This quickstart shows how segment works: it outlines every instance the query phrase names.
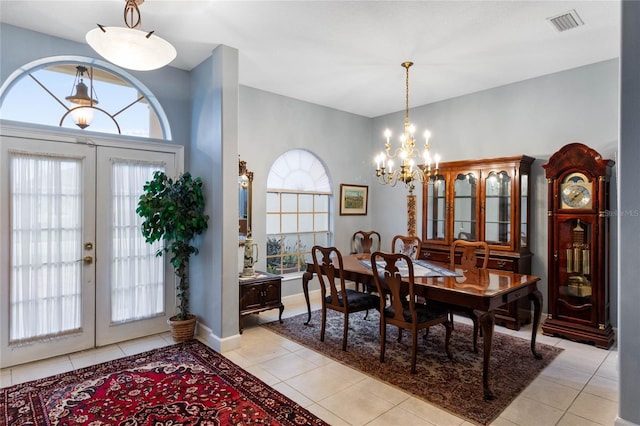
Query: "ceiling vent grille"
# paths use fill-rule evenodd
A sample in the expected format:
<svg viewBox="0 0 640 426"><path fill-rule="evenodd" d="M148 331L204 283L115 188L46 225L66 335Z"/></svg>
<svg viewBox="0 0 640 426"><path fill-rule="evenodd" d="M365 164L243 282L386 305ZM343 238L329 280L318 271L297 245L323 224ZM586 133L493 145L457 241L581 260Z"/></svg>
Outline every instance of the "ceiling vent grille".
<svg viewBox="0 0 640 426"><path fill-rule="evenodd" d="M554 27L558 32L563 32L584 25L584 23L578 14L574 9L556 16L548 18L547 19Z"/></svg>

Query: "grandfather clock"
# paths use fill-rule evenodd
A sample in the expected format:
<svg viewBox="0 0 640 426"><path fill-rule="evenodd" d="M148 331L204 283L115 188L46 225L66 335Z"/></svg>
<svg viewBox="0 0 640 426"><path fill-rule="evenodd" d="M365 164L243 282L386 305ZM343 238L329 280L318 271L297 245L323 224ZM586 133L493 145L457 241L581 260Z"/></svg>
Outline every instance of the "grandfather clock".
<svg viewBox="0 0 640 426"><path fill-rule="evenodd" d="M551 156L547 163L542 165L546 172L548 188L548 317L542 326L543 334L564 337L572 340L594 344L601 348L608 348L613 344L614 336L610 321L609 267L609 180L614 162L603 158L594 150L580 143L570 143Z"/></svg>

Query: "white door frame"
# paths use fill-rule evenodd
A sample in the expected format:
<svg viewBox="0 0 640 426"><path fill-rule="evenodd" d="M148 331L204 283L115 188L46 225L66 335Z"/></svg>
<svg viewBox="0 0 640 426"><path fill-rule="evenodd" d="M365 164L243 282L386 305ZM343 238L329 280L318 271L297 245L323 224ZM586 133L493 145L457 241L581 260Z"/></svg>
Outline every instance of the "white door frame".
<svg viewBox="0 0 640 426"><path fill-rule="evenodd" d="M68 132L27 128L1 123L0 128L0 142L4 145L4 141L10 138L18 138L30 141L37 144L37 140L76 144L78 151L84 151L91 146L113 147L138 150L159 151L170 153L175 156L175 174L183 173L184 165L184 146L154 141L142 141L138 138L101 136L88 133L80 135L73 135ZM37 344L36 352L39 356L27 358L22 356L10 357L2 356L0 360L0 368L62 354L51 350L51 345L45 341ZM0 286L0 301L8 301L9 265L9 252L2 247L0 251L0 282L8 284ZM10 352L8 340L9 313L3 304L0 316L0 342L2 352ZM9 235L2 235L9 232L9 209L1 208L0 213L0 241L9 241ZM8 171L3 170L0 182L0 194L8 194ZM86 349L86 343L78 344L70 344L66 341L64 353L69 353L79 350ZM91 312L91 316L95 318L95 286L90 298L94 303L93 307L85 307ZM167 274L167 286L173 290L173 274ZM95 320L91 332L93 342L91 346L95 345ZM91 229L94 234L91 238L95 244L95 230ZM126 339L138 336L126 335ZM0 158L5 165L7 159ZM93 272L92 285L95 277ZM1 152L5 151L3 146ZM96 213L92 211L93 217Z"/></svg>

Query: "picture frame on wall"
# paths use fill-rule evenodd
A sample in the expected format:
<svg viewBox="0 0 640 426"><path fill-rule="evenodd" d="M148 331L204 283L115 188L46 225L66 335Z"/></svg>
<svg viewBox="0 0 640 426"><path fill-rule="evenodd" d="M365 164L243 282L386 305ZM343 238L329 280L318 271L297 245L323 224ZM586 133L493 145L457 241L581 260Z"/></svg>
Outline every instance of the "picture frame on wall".
<svg viewBox="0 0 640 426"><path fill-rule="evenodd" d="M367 215L368 197L368 186L363 185L341 184L340 187L340 215Z"/></svg>

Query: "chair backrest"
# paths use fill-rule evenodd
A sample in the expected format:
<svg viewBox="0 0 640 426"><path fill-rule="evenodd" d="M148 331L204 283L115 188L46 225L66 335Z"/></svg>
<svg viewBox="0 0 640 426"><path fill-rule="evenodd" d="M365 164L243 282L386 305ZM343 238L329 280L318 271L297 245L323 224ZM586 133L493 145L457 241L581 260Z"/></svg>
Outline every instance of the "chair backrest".
<svg viewBox="0 0 640 426"><path fill-rule="evenodd" d="M463 250L459 265L461 266L463 270L487 269L488 262L490 253L488 243L484 241L477 241L455 240L450 247L450 269L455 269L456 264L455 259L456 248L461 247L464 249ZM484 258L482 265L479 269L477 263L477 251L480 250Z"/></svg>
<svg viewBox="0 0 640 426"><path fill-rule="evenodd" d="M373 252L371 261L374 279L379 295L389 294L394 314L393 321L406 323L403 313L406 305L411 313L413 324L417 324L417 316L415 308L414 277L413 263L410 257L402 253L395 253ZM381 296L381 306L384 302L387 298ZM377 264L378 261L382 261L383 266Z"/></svg>
<svg viewBox="0 0 640 426"><path fill-rule="evenodd" d="M343 271L343 259L339 250L335 247L324 247L315 245L312 249L312 256L317 276L320 282L320 287L323 301L325 298L328 290L331 296L332 304L339 307L339 301L338 292L343 292L340 294L346 294L346 289ZM343 297L344 308L348 309L348 298Z"/></svg>
<svg viewBox="0 0 640 426"><path fill-rule="evenodd" d="M392 242L391 253L402 253L408 255L412 260L419 259L422 242L420 238L416 236L411 236L397 235L393 237Z"/></svg>
<svg viewBox="0 0 640 426"><path fill-rule="evenodd" d="M380 234L376 231L365 231L359 230L353 234L352 239L352 253L370 253L373 251L379 251L381 247L381 238Z"/></svg>

